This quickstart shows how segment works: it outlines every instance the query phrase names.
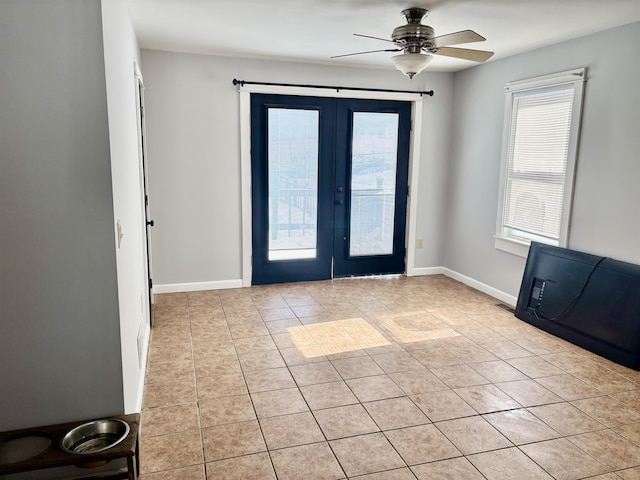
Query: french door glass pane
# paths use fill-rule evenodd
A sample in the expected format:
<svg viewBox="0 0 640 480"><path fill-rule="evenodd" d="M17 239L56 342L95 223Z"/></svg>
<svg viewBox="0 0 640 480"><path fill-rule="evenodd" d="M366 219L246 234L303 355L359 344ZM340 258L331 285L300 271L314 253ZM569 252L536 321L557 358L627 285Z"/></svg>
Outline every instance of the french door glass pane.
<svg viewBox="0 0 640 480"><path fill-rule="evenodd" d="M318 153L319 121L318 111L314 110L279 108L268 108L268 166L269 242L268 259L272 261L311 258L316 258L317 240Z"/></svg>
<svg viewBox="0 0 640 480"><path fill-rule="evenodd" d="M399 115L394 113L354 112L353 118L351 184L351 204L349 256L386 255L393 253L393 243L398 132Z"/></svg>

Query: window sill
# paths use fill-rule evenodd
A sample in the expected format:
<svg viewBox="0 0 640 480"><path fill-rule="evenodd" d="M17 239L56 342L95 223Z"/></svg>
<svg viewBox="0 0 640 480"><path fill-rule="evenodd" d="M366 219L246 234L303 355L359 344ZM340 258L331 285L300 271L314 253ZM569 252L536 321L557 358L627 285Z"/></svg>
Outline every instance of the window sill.
<svg viewBox="0 0 640 480"><path fill-rule="evenodd" d="M529 250L530 243L513 239L498 236L494 236L495 244L495 248L520 257L527 258Z"/></svg>

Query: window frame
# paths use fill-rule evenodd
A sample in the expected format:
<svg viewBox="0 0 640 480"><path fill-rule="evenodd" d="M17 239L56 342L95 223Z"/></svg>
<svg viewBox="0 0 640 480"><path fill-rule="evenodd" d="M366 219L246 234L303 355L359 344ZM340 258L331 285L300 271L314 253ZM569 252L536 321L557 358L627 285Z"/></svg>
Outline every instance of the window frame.
<svg viewBox="0 0 640 480"><path fill-rule="evenodd" d="M584 84L586 80L586 68L579 68L561 72L507 83L505 87L505 105L503 131L498 207L495 237L495 248L522 257L527 257L531 240L540 241L540 239L529 239L505 235L504 217L505 213L507 188L511 128L514 117L513 112L513 104L514 94L529 90L541 90L557 86L573 84L573 96L572 113L568 146L566 170L564 182L563 198L559 239L557 245L564 248L568 245L576 166L578 152L584 92ZM543 243L556 244L553 242L545 242L543 238Z"/></svg>

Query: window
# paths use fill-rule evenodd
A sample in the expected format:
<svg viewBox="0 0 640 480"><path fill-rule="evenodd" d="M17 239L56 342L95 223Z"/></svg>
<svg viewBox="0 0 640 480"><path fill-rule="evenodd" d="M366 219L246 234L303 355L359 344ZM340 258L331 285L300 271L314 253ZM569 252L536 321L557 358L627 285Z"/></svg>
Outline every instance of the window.
<svg viewBox="0 0 640 480"><path fill-rule="evenodd" d="M496 232L496 248L523 256L527 256L529 243L533 241L559 246L567 245L580 121L585 69L571 71L510 83L506 87L506 98L499 205Z"/></svg>

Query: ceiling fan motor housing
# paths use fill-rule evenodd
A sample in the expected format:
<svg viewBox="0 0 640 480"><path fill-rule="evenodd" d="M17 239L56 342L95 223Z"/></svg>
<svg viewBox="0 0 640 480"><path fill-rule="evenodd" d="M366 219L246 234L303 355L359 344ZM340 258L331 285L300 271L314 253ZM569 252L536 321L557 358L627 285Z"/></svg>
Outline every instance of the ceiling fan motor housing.
<svg viewBox="0 0 640 480"><path fill-rule="evenodd" d="M427 9L417 8L410 8L402 12L407 22L407 24L395 28L392 33L391 40L410 53L419 53L422 48L427 48L432 46L429 41L433 38L435 34L433 28L429 26L420 23L428 13Z"/></svg>
<svg viewBox="0 0 640 480"><path fill-rule="evenodd" d="M412 39L427 40L433 38L434 34L434 29L429 26L421 24L407 24L394 28L392 35L392 41L399 41Z"/></svg>

